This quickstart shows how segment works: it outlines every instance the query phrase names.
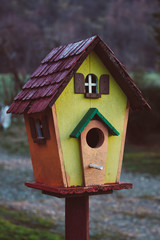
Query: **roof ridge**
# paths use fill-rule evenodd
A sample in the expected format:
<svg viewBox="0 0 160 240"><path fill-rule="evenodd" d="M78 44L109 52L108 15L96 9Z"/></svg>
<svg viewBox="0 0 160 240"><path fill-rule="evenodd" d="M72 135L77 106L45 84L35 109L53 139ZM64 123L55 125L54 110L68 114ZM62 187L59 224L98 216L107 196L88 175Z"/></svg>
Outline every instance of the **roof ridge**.
<svg viewBox="0 0 160 240"><path fill-rule="evenodd" d="M77 42L71 43L54 48L52 50L42 61L40 66L33 73L28 81L23 87L21 92L16 96L14 101L8 111L16 114L21 114L25 112L32 113L44 111L47 107L51 107L63 91L75 73L89 54L94 50L97 55L101 60L129 100L132 109L150 109L150 107L143 97L140 91L134 82L131 78L121 62L115 57L114 53L102 39L99 35L95 35L91 37ZM49 90L47 89L50 83L51 86L55 85L55 89ZM34 95L39 97L39 106L37 99L35 103ZM32 93L35 89L35 94Z"/></svg>

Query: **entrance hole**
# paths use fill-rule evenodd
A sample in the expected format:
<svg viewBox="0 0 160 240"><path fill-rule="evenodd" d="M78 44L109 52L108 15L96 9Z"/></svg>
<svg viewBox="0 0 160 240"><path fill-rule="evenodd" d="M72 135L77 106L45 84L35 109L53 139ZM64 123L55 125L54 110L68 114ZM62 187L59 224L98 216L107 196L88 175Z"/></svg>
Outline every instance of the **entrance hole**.
<svg viewBox="0 0 160 240"><path fill-rule="evenodd" d="M97 148L101 146L103 144L104 140L104 135L102 131L98 128L93 128L89 130L86 137L87 144L92 148Z"/></svg>

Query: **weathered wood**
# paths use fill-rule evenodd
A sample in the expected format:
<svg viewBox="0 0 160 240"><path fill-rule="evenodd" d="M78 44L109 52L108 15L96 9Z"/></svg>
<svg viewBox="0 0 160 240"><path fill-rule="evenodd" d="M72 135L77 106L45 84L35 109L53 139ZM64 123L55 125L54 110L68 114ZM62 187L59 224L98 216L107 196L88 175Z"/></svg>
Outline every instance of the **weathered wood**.
<svg viewBox="0 0 160 240"><path fill-rule="evenodd" d="M44 111L48 106L52 106L69 82L80 66L90 53L94 50L104 64L113 76L128 98L130 102L133 109L145 109L149 110L151 109L143 97L140 90L136 86L124 67L115 56L113 52L109 48L102 40L99 36L95 36L92 38L86 39L83 44L80 42L72 44L54 49L52 51L49 55L51 56L55 50L57 54L53 58L49 64L48 62L41 64L31 77L36 79L34 83L36 82L35 86L36 90L36 94L30 94L33 90L33 88L29 88L28 84L24 86L22 92L26 90L27 88L30 89L27 95L28 103L24 108L24 103L26 102L26 98L20 100L18 96L11 107L8 111L13 113L20 114L25 113L23 112L34 113ZM44 78L44 83L46 76L52 79L52 86L54 90L50 91L46 91L44 86L45 91L42 91L41 79L42 75ZM65 50L69 53L63 55ZM21 108L21 103L23 107L20 112L19 108ZM46 81L46 86L48 85L48 81ZM62 84L57 84L62 81ZM17 81L19 81L16 76L15 74ZM20 106L17 108L17 104ZM62 49L65 49L63 52ZM63 61L63 64L60 63ZM54 76L57 75L57 77ZM41 94L38 93L41 92Z"/></svg>
<svg viewBox="0 0 160 240"><path fill-rule="evenodd" d="M47 115L43 115L42 118L42 124L43 134L45 139L50 139L50 134L48 122L48 118Z"/></svg>
<svg viewBox="0 0 160 240"><path fill-rule="evenodd" d="M75 73L74 78L74 85L75 93L83 94L84 92L85 86L85 82L84 75L81 73Z"/></svg>
<svg viewBox="0 0 160 240"><path fill-rule="evenodd" d="M69 186L68 180L65 170L63 156L61 142L59 132L59 128L57 119L56 110L55 103L52 107L52 113L54 125L56 139L58 150L60 165L62 173L63 181L65 187Z"/></svg>
<svg viewBox="0 0 160 240"><path fill-rule="evenodd" d="M109 74L104 74L102 75L101 76L99 82L99 93L104 94L109 94Z"/></svg>
<svg viewBox="0 0 160 240"><path fill-rule="evenodd" d="M99 93L85 93L85 97L88 98L96 99L101 98L101 94Z"/></svg>
<svg viewBox="0 0 160 240"><path fill-rule="evenodd" d="M39 183L47 184L53 186L66 186L65 178L63 176L62 170L59 153L59 147L57 144L56 133L56 129L53 122L53 118L52 113L50 109L49 108L47 112L41 113L33 114L33 118L37 119L37 118L41 120L43 115L43 114L47 115L50 134L50 139L47 139L45 144L41 144L35 143L33 138L32 138L30 129L29 120L29 116L25 114L25 121L28 139L31 157L33 168L35 179L36 182Z"/></svg>
<svg viewBox="0 0 160 240"><path fill-rule="evenodd" d="M33 139L34 143L42 144L46 144L46 139L43 137L39 138L35 138Z"/></svg>
<svg viewBox="0 0 160 240"><path fill-rule="evenodd" d="M63 187L52 187L49 185L32 182L27 182L24 184L28 187L40 190L44 193L49 195L58 197L60 198L80 196L91 195L110 194L114 190L130 189L133 187L132 183L122 183L124 182L118 183L111 183L100 185L96 185L85 187L78 186L68 187L67 188Z"/></svg>
<svg viewBox="0 0 160 240"><path fill-rule="evenodd" d="M95 184L104 184L105 180L106 157L107 155L108 135L108 131L107 129L100 121L96 120L91 120L90 122L85 128L80 137L81 147L81 153L83 170L84 180L84 185L87 186ZM103 168L102 170L91 168L89 166L90 164L94 164L102 166ZM95 131L93 133L93 135L91 131ZM90 134L91 136L88 135Z"/></svg>
<svg viewBox="0 0 160 240"><path fill-rule="evenodd" d="M89 197L87 196L82 196L80 197L66 198L65 201L65 240L89 240Z"/></svg>
<svg viewBox="0 0 160 240"><path fill-rule="evenodd" d="M117 175L117 182L120 182L121 171L122 167L123 158L124 150L126 135L127 126L129 114L129 110L130 106L129 107L129 102L127 102L125 117L124 122L123 132L122 139L121 148L119 162L118 170Z"/></svg>
<svg viewBox="0 0 160 240"><path fill-rule="evenodd" d="M107 95L103 95L98 99L86 99L83 94L74 94L74 77L57 100L55 104L56 108L59 130L63 152L64 164L67 172L67 176L70 184L69 186L76 185L83 185L82 171L79 142L78 140L69 138L69 136L74 129L81 120L87 111L91 108L95 108L107 119L109 123L113 124L112 126L118 130L117 132L108 129L110 134L120 135L116 137L109 137L108 153L106 157L107 163L107 167L105 177L105 182L116 182L117 173L118 167L119 156L121 147L121 142L122 138L121 134L123 130L124 117L126 105L126 97L117 84L114 80L110 74L110 92L111 94ZM85 76L90 73L98 74L98 77L104 74L109 74L109 73L96 54L92 52L77 71ZM95 119L99 119L99 115L95 115Z"/></svg>
<svg viewBox="0 0 160 240"><path fill-rule="evenodd" d="M147 110L151 110L151 108L148 103L147 103L143 97L141 92L137 87L132 79L127 72L124 66L119 61L109 47L102 41L100 41L96 46L94 49L96 53L101 59L104 64L107 68L114 78L126 95L130 102L132 110L141 110L145 109Z"/></svg>
<svg viewBox="0 0 160 240"><path fill-rule="evenodd" d="M35 125L34 118L30 117L27 119L29 120L31 135L34 140L37 136Z"/></svg>

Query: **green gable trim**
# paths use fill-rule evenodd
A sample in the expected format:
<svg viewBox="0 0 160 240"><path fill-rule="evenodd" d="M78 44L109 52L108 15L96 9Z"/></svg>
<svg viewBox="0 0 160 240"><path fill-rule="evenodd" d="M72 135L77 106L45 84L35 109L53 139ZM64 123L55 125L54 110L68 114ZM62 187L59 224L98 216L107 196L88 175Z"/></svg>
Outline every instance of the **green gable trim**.
<svg viewBox="0 0 160 240"><path fill-rule="evenodd" d="M119 133L107 119L99 112L97 108L90 108L83 118L82 119L78 124L71 134L70 137L78 138L83 131L84 129L88 124L95 116L99 118L104 124L107 128L110 134L113 135L114 135L118 136L119 134Z"/></svg>

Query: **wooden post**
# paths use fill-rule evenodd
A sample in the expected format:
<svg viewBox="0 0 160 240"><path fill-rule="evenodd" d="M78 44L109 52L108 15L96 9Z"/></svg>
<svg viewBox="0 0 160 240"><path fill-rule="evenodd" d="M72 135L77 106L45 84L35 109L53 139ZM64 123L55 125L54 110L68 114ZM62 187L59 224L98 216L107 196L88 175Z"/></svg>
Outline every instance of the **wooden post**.
<svg viewBox="0 0 160 240"><path fill-rule="evenodd" d="M45 194L61 198L65 198L65 240L89 240L89 195L112 194L113 190L129 189L133 188L131 183L115 183L100 185L95 185L86 187L80 186L76 186L65 188L67 187L54 187L39 183L31 182L26 182L25 185L29 187L37 189L42 190L42 193Z"/></svg>
<svg viewBox="0 0 160 240"><path fill-rule="evenodd" d="M89 196L83 196L79 197L71 197L65 198L65 240L89 240Z"/></svg>

